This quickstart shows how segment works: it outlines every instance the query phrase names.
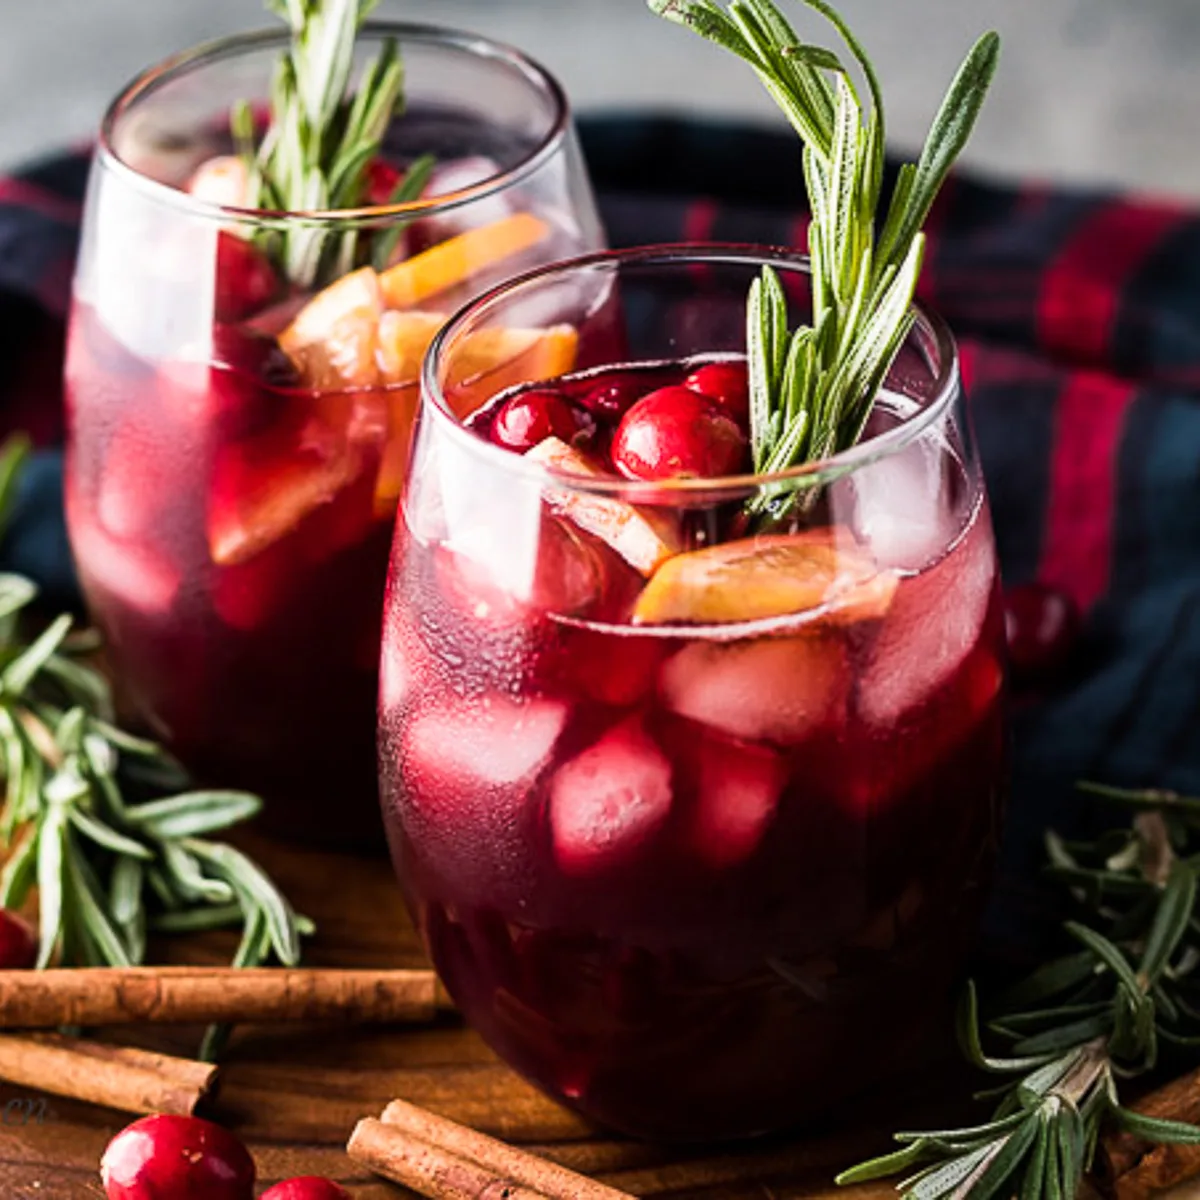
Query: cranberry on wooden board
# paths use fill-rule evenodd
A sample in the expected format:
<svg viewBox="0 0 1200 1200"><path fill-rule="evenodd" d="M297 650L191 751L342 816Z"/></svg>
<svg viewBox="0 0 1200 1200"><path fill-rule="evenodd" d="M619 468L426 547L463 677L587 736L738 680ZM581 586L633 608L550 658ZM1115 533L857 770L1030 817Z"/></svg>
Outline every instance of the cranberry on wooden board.
<svg viewBox="0 0 1200 1200"><path fill-rule="evenodd" d="M350 1193L333 1181L320 1177L306 1176L283 1181L275 1185L262 1194L259 1200L352 1200Z"/></svg>
<svg viewBox="0 0 1200 1200"><path fill-rule="evenodd" d="M228 231L218 233L216 271L215 310L218 321L233 322L245 319L263 308L274 299L279 290L279 280L270 262L252 242Z"/></svg>
<svg viewBox="0 0 1200 1200"><path fill-rule="evenodd" d="M629 409L618 428L612 449L612 459L617 470L631 479L656 480L687 476L713 478L738 472L745 464L747 441L739 426L712 400L684 387L666 387L650 393Z"/></svg>
<svg viewBox="0 0 1200 1200"><path fill-rule="evenodd" d="M0 908L0 969L24 969L33 967L37 958L38 949L37 942L33 929L22 917L7 909Z"/></svg>
<svg viewBox="0 0 1200 1200"><path fill-rule="evenodd" d="M492 426L492 439L502 446L523 453L551 436L570 444L582 434L587 435L594 431L594 422L589 414L577 408L562 394L551 390L537 389L516 395L505 403L497 415Z"/></svg>
<svg viewBox="0 0 1200 1200"><path fill-rule="evenodd" d="M1051 677L1065 665L1071 654L1080 632L1081 620L1078 609L1070 597L1053 589L1034 583L1007 589L1004 596L1005 625L1009 663L1015 678L1025 681L1040 681Z"/></svg>
<svg viewBox="0 0 1200 1200"><path fill-rule="evenodd" d="M749 383L746 363L718 362L703 365L685 379L684 386L714 400L745 429L749 425Z"/></svg>
<svg viewBox="0 0 1200 1200"><path fill-rule="evenodd" d="M252 1200L256 1166L246 1148L233 1134L220 1126L192 1116L154 1115L135 1121L112 1139L101 1160L100 1173L107 1200Z"/></svg>

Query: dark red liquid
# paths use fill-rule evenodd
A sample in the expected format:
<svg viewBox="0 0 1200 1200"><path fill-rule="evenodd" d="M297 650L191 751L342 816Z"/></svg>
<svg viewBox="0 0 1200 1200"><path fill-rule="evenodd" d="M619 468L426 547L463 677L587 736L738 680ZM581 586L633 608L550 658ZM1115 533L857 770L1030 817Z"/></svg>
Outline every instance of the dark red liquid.
<svg viewBox="0 0 1200 1200"><path fill-rule="evenodd" d="M77 308L72 321L67 378L71 432L67 500L72 543L89 608L104 633L118 676L137 712L203 780L263 792L271 825L297 837L341 844L378 839L373 735L381 604L393 513L376 505L376 481L388 434L388 413L413 404L416 389L316 395L280 385L280 361L267 350L257 359L244 345L234 355L219 341L213 357L234 358L237 365L146 362L119 346L89 309Z"/></svg>
<svg viewBox="0 0 1200 1200"><path fill-rule="evenodd" d="M922 571L900 575L885 610L851 618L808 613L780 621L675 627L630 622L644 580L605 543L559 513L542 515L535 568L518 590L506 584L520 548L498 523L479 539L427 536L410 511L398 531L385 624L380 749L386 821L402 884L438 970L467 1018L505 1059L549 1092L602 1123L639 1135L676 1139L732 1138L782 1128L877 1080L938 1015L980 912L995 844L1002 759L1002 628L988 510L980 494L965 524ZM687 514L681 534L690 546L739 538L736 506ZM556 385L579 403L600 384L622 385L633 372L621 367ZM637 391L678 382L695 364L639 367ZM610 428L603 423L581 448L602 461ZM488 437L495 408L472 421Z"/></svg>

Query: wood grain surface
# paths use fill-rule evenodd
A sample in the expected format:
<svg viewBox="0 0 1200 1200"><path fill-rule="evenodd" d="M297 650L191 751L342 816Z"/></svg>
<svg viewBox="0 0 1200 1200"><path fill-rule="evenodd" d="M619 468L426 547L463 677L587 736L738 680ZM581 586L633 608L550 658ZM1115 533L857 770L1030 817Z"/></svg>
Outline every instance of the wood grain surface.
<svg viewBox="0 0 1200 1200"><path fill-rule="evenodd" d="M938 1117L969 1091L966 1082L937 1071L918 1081L919 1091L885 1089L803 1137L734 1150L698 1146L683 1152L603 1136L535 1090L498 1062L477 1036L450 1014L429 1027L349 1030L326 1027L239 1028L230 1043L211 1115L239 1132L257 1159L261 1190L290 1175L321 1174L341 1182L357 1200L382 1200L407 1193L358 1169L344 1154L345 1142L359 1117L379 1114L390 1099L401 1097L491 1134L535 1147L546 1156L639 1196L702 1197L707 1200L828 1196L837 1169L886 1147L888 1129ZM405 967L425 964L388 863L284 847L259 839L243 839L243 845L266 865L300 909L317 921L318 935L305 947L308 964L342 967ZM132 1118L123 1114L0 1084L0 1199L5 1200L81 1200L103 1196L96 1167L108 1139ZM199 1029L146 1027L104 1031L111 1039L186 1056L196 1053ZM227 962L235 939L225 934L173 940L157 948L162 960L182 962ZM894 1196L887 1183L838 1191L847 1200Z"/></svg>

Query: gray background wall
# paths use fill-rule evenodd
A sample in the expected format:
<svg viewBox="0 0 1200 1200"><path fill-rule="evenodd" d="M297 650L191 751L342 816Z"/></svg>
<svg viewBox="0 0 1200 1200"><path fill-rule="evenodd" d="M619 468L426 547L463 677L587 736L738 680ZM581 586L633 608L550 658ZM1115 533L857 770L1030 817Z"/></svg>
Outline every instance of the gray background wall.
<svg viewBox="0 0 1200 1200"><path fill-rule="evenodd" d="M980 30L995 26L1007 39L1001 77L969 155L973 163L994 173L1123 186L1200 198L1200 0L843 0L844 11L861 31L880 67L890 101L895 142L916 145L961 53ZM0 0L0 167L91 132L106 100L136 70L170 51L216 34L266 23L259 0ZM510 40L542 60L562 77L579 108L694 108L772 121L773 111L746 68L647 13L643 0L383 0L381 12L472 28Z"/></svg>

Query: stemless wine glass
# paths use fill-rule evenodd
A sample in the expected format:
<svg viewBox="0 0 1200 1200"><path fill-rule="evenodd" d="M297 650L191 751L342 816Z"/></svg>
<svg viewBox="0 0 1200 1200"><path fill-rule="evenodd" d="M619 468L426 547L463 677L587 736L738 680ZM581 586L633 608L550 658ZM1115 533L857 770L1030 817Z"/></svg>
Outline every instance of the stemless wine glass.
<svg viewBox="0 0 1200 1200"><path fill-rule="evenodd" d="M380 842L373 733L381 611L389 541L408 452L421 354L450 311L510 273L603 245L599 224L563 91L543 69L514 50L471 35L410 24L369 24L357 39L355 77L394 38L405 64L407 103L368 169L376 207L338 212L259 212L231 206L227 187L238 171L229 133L230 106L245 99L260 126L287 32L237 36L183 54L141 75L117 98L104 121L87 200L66 367L68 413L67 506L71 541L90 612L104 633L113 666L134 707L202 779L262 791L272 828L305 839ZM514 327L476 344L471 373L496 380L570 369L572 340ZM437 160L420 200L389 204L404 170L427 153ZM317 286L271 264L307 254L337 260Z"/></svg>
<svg viewBox="0 0 1200 1200"><path fill-rule="evenodd" d="M830 460L775 476L635 482L601 469L615 413L640 394L689 379L706 363L744 371L746 290L765 262L782 273L795 325L809 309L806 258L753 248L687 246L589 256L503 284L461 311L436 338L423 370L421 418L393 551L385 616L380 703L380 759L385 821L402 887L435 964L460 1010L502 1057L549 1093L594 1119L632 1134L677 1139L738 1137L780 1128L872 1082L913 1044L949 993L980 912L996 844L1002 764L1002 635L992 528L950 333L937 317L920 311L860 443ZM533 318L580 331L579 372L523 393L464 383L463 357L479 337ZM564 405L580 414L575 450L552 438L524 457L495 444L510 437L496 411L523 394L532 405Z"/></svg>

